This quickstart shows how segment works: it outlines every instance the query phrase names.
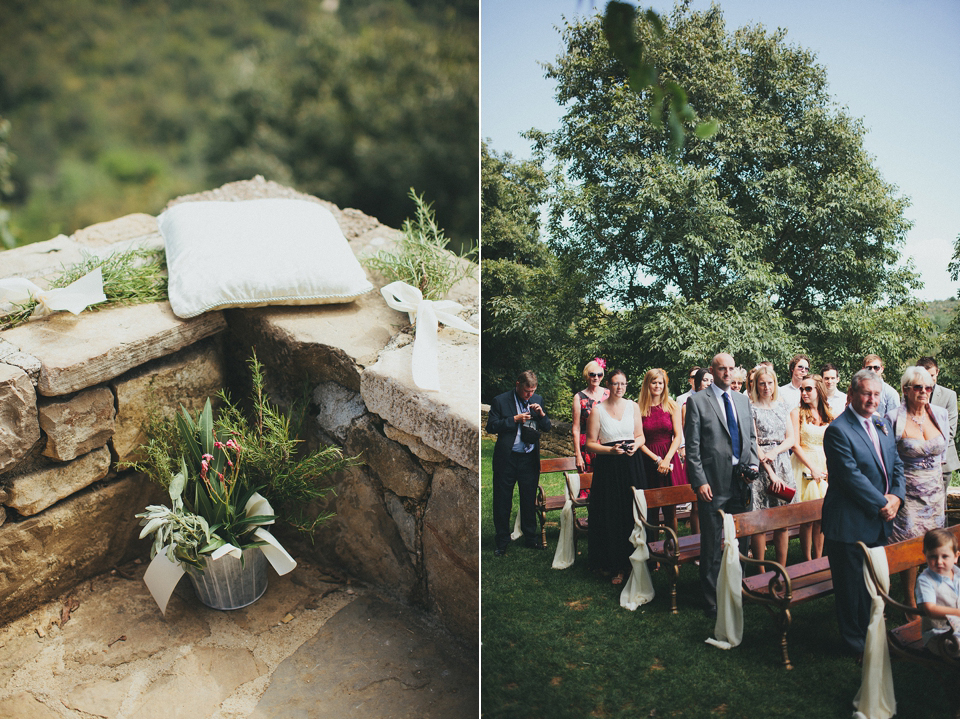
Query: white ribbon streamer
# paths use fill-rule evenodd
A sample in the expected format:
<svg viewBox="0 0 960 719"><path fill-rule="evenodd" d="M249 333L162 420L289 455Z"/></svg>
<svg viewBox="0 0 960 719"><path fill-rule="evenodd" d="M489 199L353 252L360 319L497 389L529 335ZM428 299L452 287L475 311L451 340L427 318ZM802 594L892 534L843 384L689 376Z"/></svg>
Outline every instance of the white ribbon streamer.
<svg viewBox="0 0 960 719"><path fill-rule="evenodd" d="M412 370L414 382L419 388L431 391L440 391L438 363L438 322L470 333L479 334L479 330L457 317L456 313L463 309L461 304L448 300L424 300L421 290L401 281L396 281L381 288L381 293L388 306L396 310L407 312L411 323L416 323L416 331L413 351Z"/></svg>
<svg viewBox="0 0 960 719"><path fill-rule="evenodd" d="M721 512L724 528L724 547L717 591L717 620L715 626L715 638L708 638L705 642L722 649L730 649L739 645L742 641L743 627L742 592L742 569L739 558L734 516Z"/></svg>
<svg viewBox="0 0 960 719"><path fill-rule="evenodd" d="M513 531L510 536L511 540L515 540L519 539L522 535L521 520L521 515L519 511L518 512L515 519L514 527Z"/></svg>
<svg viewBox="0 0 960 719"><path fill-rule="evenodd" d="M647 507L643 489L634 489L634 498L633 511L635 522L635 526L629 538L635 549L630 558L632 571L620 595L620 606L633 612L640 606L653 600L655 593L649 568L647 562L650 556L649 550L646 540L646 531L639 517L647 517Z"/></svg>
<svg viewBox="0 0 960 719"><path fill-rule="evenodd" d="M572 501L580 494L580 474L571 472L566 483L565 502L561 512L560 529L560 534L552 565L553 569L565 569L571 566L575 559L573 517Z"/></svg>
<svg viewBox="0 0 960 719"><path fill-rule="evenodd" d="M857 719L890 719L896 712L891 662L886 637L886 627L883 614L884 603L870 575L867 563L864 561L864 580L871 598L871 615L865 642L862 669L862 680L860 688L852 703L856 710L853 715ZM889 592L889 572L885 548L881 546L869 550L872 563L881 589L885 592Z"/></svg>
<svg viewBox="0 0 960 719"><path fill-rule="evenodd" d="M172 562L166 557L167 547L158 552L151 562L144 576L144 581L163 614L175 588L185 572L181 564ZM270 532L261 526L254 531L254 538L267 543L259 547L267 559L280 576L292 571L297 564ZM245 506L245 516L270 515L275 514L267 499L255 492ZM210 553L208 561L215 561L228 554L240 559L243 551L234 545L227 543ZM269 520L258 524L273 524L275 520Z"/></svg>
<svg viewBox="0 0 960 719"><path fill-rule="evenodd" d="M63 288L44 290L29 280L22 278L9 278L0 280L0 302L22 305L32 300L38 303L30 317L42 317L64 309L76 315L91 305L106 301L106 297L103 291L102 271L99 267Z"/></svg>

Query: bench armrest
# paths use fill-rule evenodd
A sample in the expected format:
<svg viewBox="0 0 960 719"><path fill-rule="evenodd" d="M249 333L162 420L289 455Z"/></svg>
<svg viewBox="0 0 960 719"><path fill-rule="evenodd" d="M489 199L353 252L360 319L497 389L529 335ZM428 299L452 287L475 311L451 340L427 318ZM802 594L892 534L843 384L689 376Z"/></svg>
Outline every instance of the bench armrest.
<svg viewBox="0 0 960 719"><path fill-rule="evenodd" d="M642 525L648 533L661 531L665 533L664 544L664 553L670 556L677 557L679 550L679 540L676 531L671 527L667 525L657 524L652 524L647 521L646 517L640 516L640 520Z"/></svg>
<svg viewBox="0 0 960 719"><path fill-rule="evenodd" d="M742 592L753 600L764 603L789 604L792 596L792 586L791 579L785 567L772 560L760 560L740 554L739 558L745 569L751 566L755 566L762 570L761 574L773 573L767 585L769 594L760 594L750 589L747 585L745 572L742 584Z"/></svg>

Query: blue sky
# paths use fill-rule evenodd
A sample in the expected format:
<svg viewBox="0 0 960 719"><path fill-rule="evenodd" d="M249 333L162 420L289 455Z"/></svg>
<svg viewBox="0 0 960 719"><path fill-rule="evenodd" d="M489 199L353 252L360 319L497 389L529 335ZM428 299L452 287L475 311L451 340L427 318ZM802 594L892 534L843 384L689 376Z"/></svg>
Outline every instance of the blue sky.
<svg viewBox="0 0 960 719"><path fill-rule="evenodd" d="M926 285L918 294L925 301L956 296L959 284L950 281L946 268L960 230L960 1L951 0L721 0L728 31L751 23L787 29L787 42L813 51L826 69L833 98L866 127L865 145L886 180L913 202L906 215L914 224L903 249L904 255L912 257ZM508 151L518 158L530 157L530 147L519 133L531 128L549 130L557 128L563 109L555 103L553 82L545 79L541 63L553 61L562 49L557 25L605 6L605 0L591 4L582 0L483 0L481 10L481 134L496 152ZM666 15L673 9L673 2L640 3ZM699 10L710 8L710 0L693 0L692 7Z"/></svg>

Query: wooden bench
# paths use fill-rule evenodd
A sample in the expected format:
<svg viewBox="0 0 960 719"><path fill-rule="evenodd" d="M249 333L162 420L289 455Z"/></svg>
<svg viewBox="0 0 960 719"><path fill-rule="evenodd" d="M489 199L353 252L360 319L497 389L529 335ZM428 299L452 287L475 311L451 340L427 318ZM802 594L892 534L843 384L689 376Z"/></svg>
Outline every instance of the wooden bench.
<svg viewBox="0 0 960 719"><path fill-rule="evenodd" d="M910 661L935 670L942 682L956 718L960 716L960 649L950 633L936 639L940 645L940 654L935 653L924 647L921 631L921 617L926 616L924 610L908 606L895 600L879 588L876 571L870 557L868 547L859 541L875 589L885 604L885 616L889 618L892 609L899 618L905 619L907 623L887 629L887 641L893 658ZM912 539L884 546L890 575L925 564L921 536ZM960 540L960 524L947 528Z"/></svg>
<svg viewBox="0 0 960 719"><path fill-rule="evenodd" d="M790 626L792 607L833 593L833 584L828 559L824 557L791 565L784 567L775 561L762 558L756 559L747 557L740 553L740 559L745 569L752 566L768 571L748 577L745 570L742 585L742 595L745 599L762 604L773 616L779 629L783 662L786 669L793 669L788 654L787 632ZM796 528L801 524L821 520L823 499L733 515L737 539L782 529Z"/></svg>
<svg viewBox="0 0 960 719"><path fill-rule="evenodd" d="M542 546L546 547L545 525L547 512L563 510L566 494L551 496L546 496L542 485L538 483L535 509L539 520ZM539 473L541 475L550 473L573 472L577 470L575 457L541 459Z"/></svg>
<svg viewBox="0 0 960 719"><path fill-rule="evenodd" d="M668 576L670 584L671 612L677 615L677 587L680 565L699 560L701 548L700 543L700 534L680 536L669 526L665 524L652 525L644 516L641 520L649 536L654 536L663 530L666 539L647 542L651 558L668 567ZM645 490L644 494L648 510L691 503L691 510L683 514L688 517L697 511L697 496L690 484ZM799 527L792 527L789 532L790 539L799 536ZM773 531L767 534L767 541L773 541ZM678 520L682 514L677 512Z"/></svg>
<svg viewBox="0 0 960 719"><path fill-rule="evenodd" d="M669 526L665 524L651 525L645 516L641 516L641 522L649 536L657 536L660 531L665 532L665 539L648 543L650 558L669 568L668 573L670 585L671 612L677 615L677 585L680 565L697 560L700 555L700 534L681 537ZM687 484L654 489L644 490L644 496L648 510L659 509L664 507L692 503L692 512L696 511L697 496L692 487Z"/></svg>

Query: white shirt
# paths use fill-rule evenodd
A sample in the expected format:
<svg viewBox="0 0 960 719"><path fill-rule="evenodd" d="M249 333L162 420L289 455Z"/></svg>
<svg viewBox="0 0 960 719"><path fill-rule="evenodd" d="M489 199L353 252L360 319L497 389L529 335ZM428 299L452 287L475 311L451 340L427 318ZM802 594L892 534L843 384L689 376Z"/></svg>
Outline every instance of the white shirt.
<svg viewBox="0 0 960 719"><path fill-rule="evenodd" d="M779 387L779 398L786 403L789 409L799 407L801 398L800 393L800 388L794 386L791 382Z"/></svg>
<svg viewBox="0 0 960 719"><path fill-rule="evenodd" d="M838 417L844 410L846 406L847 396L845 394L835 390L833 395L826 398L834 418Z"/></svg>
<svg viewBox="0 0 960 719"><path fill-rule="evenodd" d="M887 383L883 381L880 403L877 413L884 417L892 410L898 408L901 402L899 393L891 386Z"/></svg>
<svg viewBox="0 0 960 719"><path fill-rule="evenodd" d="M727 425L726 405L724 399L725 393L729 396L735 393L731 390L722 390L715 383L710 385L708 389L712 389L720 408L720 414L723 420L725 426L729 433L730 429ZM729 400L733 411L737 418L738 425L742 424L743 420L737 411L736 406L731 396ZM749 448L741 447L741 458L745 452L749 453ZM735 456L732 463L735 465L739 462Z"/></svg>

